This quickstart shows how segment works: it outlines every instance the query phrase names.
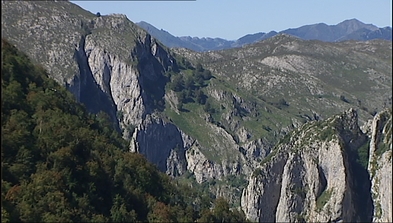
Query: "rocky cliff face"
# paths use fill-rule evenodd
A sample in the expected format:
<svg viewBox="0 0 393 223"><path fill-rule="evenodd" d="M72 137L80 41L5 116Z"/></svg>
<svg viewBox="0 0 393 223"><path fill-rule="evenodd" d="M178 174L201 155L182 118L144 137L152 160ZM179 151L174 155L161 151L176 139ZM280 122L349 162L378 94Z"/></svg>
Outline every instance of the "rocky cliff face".
<svg viewBox="0 0 393 223"><path fill-rule="evenodd" d="M176 68L176 63L169 53L148 34L136 26L123 15L113 15L97 17L68 2L2 2L4 10L2 26L5 27L4 37L8 39L21 49L26 50L28 54L38 62L42 62L56 80L67 87L74 94L78 101L84 103L89 111L96 113L103 111L109 114L118 129L122 131L125 138L129 139L132 135L136 137L134 140L146 155L151 158L151 149L157 147L157 143L146 144L146 134L138 133L141 129L148 134L154 130L174 130L159 136L165 137L176 129L173 125L165 125L162 120L151 118L157 106L151 102L155 99L163 98L165 83L163 74L170 67ZM153 159L164 159L157 162L160 166L169 155L168 148L174 149L177 144L182 145L181 137L174 135L174 142L161 149L166 150L165 157L159 156ZM15 17L15 13L25 16ZM162 129L156 127L163 124Z"/></svg>
<svg viewBox="0 0 393 223"><path fill-rule="evenodd" d="M315 122L307 124L295 131L279 143L268 157L254 173L247 188L243 192L241 203L243 210L251 221L270 222L276 221L280 222L311 221L315 222L340 221L348 222L359 221L371 221L371 214L372 208L371 197L363 195L368 191L360 185L367 184L367 180L361 182L354 173L362 175L368 172L359 166L352 158L361 146L367 143L367 136L360 129L357 124L357 113L353 110L349 110L343 114L334 117L322 122ZM360 205L356 204L361 198L363 203Z"/></svg>
<svg viewBox="0 0 393 223"><path fill-rule="evenodd" d="M164 90L166 81L164 74L170 67L176 67L176 62L168 52L146 33L140 31L134 41L123 46L126 49L118 49L112 45L120 41L115 39L109 42L103 41L110 35L117 34L118 38L120 33L128 29L136 29L126 17L121 15L112 15L112 16L96 18L91 28L92 32L81 43L77 52L80 56L76 59L81 71L80 77L91 77L84 86L78 77L69 84L69 89L89 108L96 108L96 113L101 109L107 111L108 105L112 105L110 114L115 118L126 139L132 139L131 146L132 151L142 153L161 170L175 176L183 174L186 169L184 143L181 136L181 131L174 125L163 120L155 114L158 107L156 101L163 103ZM93 95L89 93L93 85L98 89L102 96L108 103L104 104L91 104Z"/></svg>
<svg viewBox="0 0 393 223"><path fill-rule="evenodd" d="M368 168L369 169L372 185L371 190L374 208L373 215L373 222L393 222L392 213L392 114L391 110L385 110L385 111L378 113L373 120L371 127L370 157Z"/></svg>
<svg viewBox="0 0 393 223"><path fill-rule="evenodd" d="M113 109L111 114L115 114L116 120L126 139L131 139L130 147L131 151L142 153L161 170L172 176L180 176L187 170L194 173L198 182L208 179L220 178L229 174L237 174L242 163L241 156L235 159L241 159L229 164L227 159L222 159L220 163L209 160L203 155L201 147L197 142L192 144L196 140L186 134L169 120L161 113L165 104L167 96L165 89L167 79L164 75L169 69L176 70L178 65L168 50L162 46L148 34L140 30L129 32L139 34L133 39L134 43L127 46L129 50L117 49L113 44L122 40L104 41L113 32L119 37L127 28L135 29L126 18L120 15L96 18L91 28L93 32L87 36L77 51L81 56L76 60L80 68L81 76L91 77L88 85L80 87L82 83L78 80L70 83L70 90L81 97L81 101L88 106L99 109L110 107L103 104L95 106L90 104L91 100L87 92L77 94L81 91L91 90L94 83ZM212 124L213 129L226 138L231 138L226 132ZM200 154L185 152L192 146L200 150ZM236 142L227 145L237 150ZM94 31L111 27L110 31ZM215 146L219 148L223 146L220 140ZM88 74L84 75L85 70ZM76 86L80 88L76 90Z"/></svg>
<svg viewBox="0 0 393 223"><path fill-rule="evenodd" d="M234 159L222 159L217 162L207 158L203 153L210 149L205 146L201 146L197 140L189 136L173 123L163 112L166 103L171 103L170 99L166 100L171 93L166 91L165 86L168 80L164 73L169 71L178 72L178 65L176 60L168 50L143 30L139 28L123 15L114 14L98 17L69 2L43 2L23 1L21 2L2 2L3 9L2 22L4 37L8 39L19 48L26 51L36 62L42 63L54 79L66 86L75 96L78 101L84 103L90 112L96 113L103 111L109 115L118 131L122 131L124 138L131 140L130 150L142 153L161 170L173 176L181 175L187 170L194 173L198 182L202 182L208 179L219 178L229 174L238 174L242 165L245 161L242 157L237 145L226 131L214 125L209 124L211 129L227 139L225 144L232 148L235 152ZM214 146L218 148L223 147L222 140L217 140ZM250 168L244 168L249 172Z"/></svg>

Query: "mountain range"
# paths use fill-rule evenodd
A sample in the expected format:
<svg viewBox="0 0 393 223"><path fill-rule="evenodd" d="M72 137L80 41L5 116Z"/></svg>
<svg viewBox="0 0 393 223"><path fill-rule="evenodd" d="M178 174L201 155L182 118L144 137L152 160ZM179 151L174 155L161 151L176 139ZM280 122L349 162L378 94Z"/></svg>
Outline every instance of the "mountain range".
<svg viewBox="0 0 393 223"><path fill-rule="evenodd" d="M94 134L104 133L108 136L120 134L126 142L125 151L141 154L174 182L201 189L207 196L227 198L231 208L222 201L224 211L213 211L214 218L208 211L186 219L200 219L203 215L205 221L223 221L229 209L243 212L249 220L259 222L316 222L392 222L391 160L392 156L391 128L392 112L392 40L378 39L366 41L350 40L335 42L302 39L290 34L280 33L269 38L238 47L223 50L199 52L185 48L170 48L121 14L99 15L93 14L68 1L49 2L29 1L2 1L2 37L30 57L32 61L47 71L49 77L70 92L77 102L81 103L92 116L101 117L104 113L112 123ZM108 160L113 164L105 166L105 183L121 189L121 193L113 197L100 187L98 196L109 200L116 214L121 213L135 220L135 212L142 211L137 219L149 219L149 211L169 217L169 201L159 197L150 199L139 185L156 185L144 168L138 169L138 160L117 161L118 155ZM47 168L46 164L66 156L68 165L80 168L81 162L70 159L68 141L89 152L95 140L106 141L80 130L73 132L71 126L63 129L60 120L33 113L29 107L18 106L27 110L21 115L17 109L9 109L8 113L16 116L1 126L8 131L15 130L17 121L32 118L31 125L39 148L50 148L55 151L53 157L50 152L43 154L37 170ZM21 81L23 89L16 82L7 86L7 102L18 101L21 95L33 103L39 110L46 109L51 114L57 114L57 101L45 96L55 96L61 88L52 86L44 88L24 76L29 66L14 66L22 60L16 58L8 61L4 69L12 71L11 78L2 84L12 83L14 77ZM12 205L28 210L26 216L35 214L22 198L14 199L20 179L10 178L14 184L9 184L2 193L12 200ZM53 144L39 129L49 123L51 132L72 132L72 137L60 137ZM8 161L29 155L23 141L13 146L13 153L7 153ZM91 207L85 202L98 200L90 193L84 198L85 186L73 197L78 197L78 207ZM110 214L111 206L100 209L94 205L95 218L118 219ZM200 196L193 195L196 199L189 208L199 213ZM94 185L85 182L91 178L72 179L73 185ZM22 132L16 130L7 142L20 141ZM43 209L38 212L45 217L52 216L53 208ZM145 205L138 209L132 205L133 199L139 199ZM40 200L44 193L36 195L29 193L29 201ZM94 122L74 112L86 125ZM28 93L25 89L38 89L39 93ZM138 180L125 172L140 174ZM85 156L92 171L95 164L88 161L90 156ZM73 107L59 106L63 109L72 111ZM207 201L207 211L214 207ZM82 142L78 135L89 137ZM29 177L14 171L17 176ZM36 101L42 97L46 103ZM36 182L31 188L40 187Z"/></svg>
<svg viewBox="0 0 393 223"><path fill-rule="evenodd" d="M371 24L365 24L356 19L349 19L335 25L329 25L322 23L307 25L296 28L287 29L279 32L271 31L267 33L261 32L252 34L248 34L236 40L228 40L220 38L202 38L186 36L177 37L162 29L158 29L149 23L143 21L136 23L139 26L149 32L152 36L160 41L165 45L172 48L185 48L197 51L203 51L227 49L241 46L263 40L271 37L280 33L290 34L305 40L319 40L329 42L335 42L347 40L359 40L363 41L375 39L381 39L392 40L392 27L386 27L380 28Z"/></svg>

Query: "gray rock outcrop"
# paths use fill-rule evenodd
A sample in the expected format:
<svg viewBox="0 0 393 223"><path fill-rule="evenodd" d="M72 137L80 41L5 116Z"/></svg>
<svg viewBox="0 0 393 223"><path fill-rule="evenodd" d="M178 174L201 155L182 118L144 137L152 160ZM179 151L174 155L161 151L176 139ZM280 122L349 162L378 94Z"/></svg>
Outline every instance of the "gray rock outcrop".
<svg viewBox="0 0 393 223"><path fill-rule="evenodd" d="M349 110L342 115L338 115L323 122L313 122L305 125L285 138L276 146L250 178L248 187L243 192L241 202L242 209L251 221L264 222L296 222L307 221L318 222L339 221L350 222L363 220L371 215L364 217L359 217L360 206L356 205L361 189L357 185L352 172L359 170L350 158L354 150L367 143L367 138L357 125L357 113L353 110ZM370 212L371 203L365 199L363 205L368 207L363 210Z"/></svg>
<svg viewBox="0 0 393 223"><path fill-rule="evenodd" d="M370 157L368 168L369 170L372 184L371 189L374 207L373 222L393 222L392 213L392 141L392 114L391 110L386 110L379 113L374 117L371 127Z"/></svg>

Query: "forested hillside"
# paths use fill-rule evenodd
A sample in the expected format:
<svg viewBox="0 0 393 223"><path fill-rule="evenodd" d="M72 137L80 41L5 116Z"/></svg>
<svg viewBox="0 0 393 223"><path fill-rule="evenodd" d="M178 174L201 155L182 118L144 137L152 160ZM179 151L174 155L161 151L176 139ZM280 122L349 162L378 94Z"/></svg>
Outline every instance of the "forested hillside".
<svg viewBox="0 0 393 223"><path fill-rule="evenodd" d="M87 113L85 107L75 102L73 95L50 78L43 68L32 64L27 56L6 41L2 39L1 116L1 157L2 177L1 181L2 209L2 222L18 221L27 222L101 222L123 221L132 222L138 221L187 222L199 221L204 222L245 222L244 215L236 210L230 210L227 201L222 198L214 200L209 196L174 181L169 177L159 171L141 155L128 152L128 145L114 129L107 115L101 113L94 115Z"/></svg>

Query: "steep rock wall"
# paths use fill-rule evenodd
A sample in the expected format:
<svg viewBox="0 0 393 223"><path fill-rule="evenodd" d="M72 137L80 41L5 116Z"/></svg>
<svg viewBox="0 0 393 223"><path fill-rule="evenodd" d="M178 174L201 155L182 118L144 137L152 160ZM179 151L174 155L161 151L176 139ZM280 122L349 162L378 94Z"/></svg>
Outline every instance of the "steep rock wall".
<svg viewBox="0 0 393 223"><path fill-rule="evenodd" d="M386 110L379 113L374 117L371 127L370 157L369 166L368 166L372 183L371 191L372 195L374 208L373 215L373 222L393 222L392 213L392 141L392 115L391 110Z"/></svg>
<svg viewBox="0 0 393 223"><path fill-rule="evenodd" d="M166 171L169 175L176 176L181 175L185 172L186 168L185 152L184 147L188 144L186 140L183 141L183 137L182 133L175 125L168 123L153 115L147 115L142 124L138 126L134 132L131 143L131 151L141 153L145 155L147 159L156 164L161 171Z"/></svg>
<svg viewBox="0 0 393 223"><path fill-rule="evenodd" d="M368 139L360 130L357 124L357 114L353 109L322 122L314 122L306 125L284 138L282 142L276 146L271 153L250 178L248 187L243 192L241 202L242 208L246 215L251 221L264 222L280 222L311 221L315 222L340 221L348 222L355 221L370 220L371 213L359 214L362 210L371 212L371 204L366 198L362 205L368 207L363 209L356 204L360 195L358 194L364 192L351 172L359 171L350 157L351 151L366 143Z"/></svg>
<svg viewBox="0 0 393 223"><path fill-rule="evenodd" d="M55 2L23 1L14 2L8 1L3 3L2 23L4 37L8 39L20 49L25 51L37 62L43 64L53 78L61 84L66 86L75 96L78 101L84 103L90 112L95 113L102 111L109 115L117 130L122 132L125 139L132 139L131 150L143 153L162 170L174 176L183 173L185 169L196 170L199 179L215 178L230 173L238 172L239 162L220 163L209 160L214 168L207 165L201 165L208 159L199 160L199 156L186 155L187 146L185 134L163 117L163 111L167 104L165 86L168 78L164 75L168 70L177 71L178 67L176 61L168 50L143 30L127 19L126 15L116 14L97 16L70 2L65 1ZM171 143L166 143L167 137L172 137ZM206 148L199 147L201 153L206 151Z"/></svg>
<svg viewBox="0 0 393 223"><path fill-rule="evenodd" d="M171 55L168 50L163 47L147 33L136 31L138 35L133 39L134 43L126 46L121 50L111 46L117 40L103 41L106 37L107 33L124 31L127 27L127 18L121 15L114 15L106 18L96 18L92 24L92 33L85 37L78 48L76 60L81 70L81 77L70 84L70 90L81 97L81 101L88 105L97 101L91 99L96 98L99 93L108 102L90 105L97 108L96 112L100 109L109 113L118 125L126 139L131 139L130 150L144 154L148 160L156 164L160 170L172 176L182 175L187 169L195 174L198 182L202 182L208 179L217 179L230 174L238 174L242 165L245 161L237 150L236 162L224 159L219 162L210 161L202 154L206 149L202 148L196 140L186 134L160 114L166 102L165 84L167 80L164 73L170 69L177 70L177 62ZM201 153L186 153L191 146L195 147ZM85 93L93 87L98 90L96 94ZM222 128L214 127L222 131L226 138L230 137ZM111 104L110 114L106 109L106 104ZM103 29L111 27L110 31L93 31ZM232 142L230 146L237 149L236 143ZM223 146L218 142L217 147Z"/></svg>

